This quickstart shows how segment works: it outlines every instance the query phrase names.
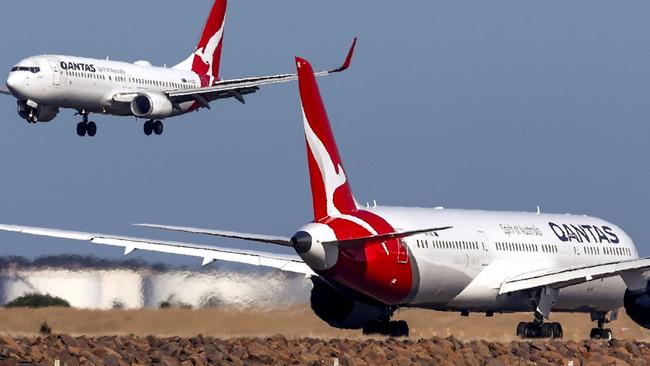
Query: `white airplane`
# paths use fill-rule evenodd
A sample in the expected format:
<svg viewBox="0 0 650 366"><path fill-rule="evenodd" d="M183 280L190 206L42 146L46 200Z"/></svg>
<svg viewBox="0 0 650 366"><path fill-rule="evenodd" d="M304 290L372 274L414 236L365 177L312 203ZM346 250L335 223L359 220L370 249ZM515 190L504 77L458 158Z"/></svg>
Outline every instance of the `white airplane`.
<svg viewBox="0 0 650 366"><path fill-rule="evenodd" d="M245 104L244 96L255 92L263 85L287 82L298 79L295 74L288 74L228 80L220 80L220 65L227 0L216 0L211 11L196 50L184 61L173 67L155 67L145 60L132 63L58 55L47 55L31 57L21 61L11 69L5 87L0 87L0 94L13 95L17 100L19 116L29 123L50 122L56 117L61 107L77 110L83 121L77 124L77 135L94 137L98 129L96 123L88 120L91 113L121 116L133 116L146 120L143 133L161 135L164 127L161 120L205 108L210 109L210 102L218 99L233 98ZM354 46L354 42L344 65L336 69L319 73L319 77L342 71L349 67Z"/></svg>
<svg viewBox="0 0 650 366"><path fill-rule="evenodd" d="M298 230L291 238L185 227L144 224L139 226L182 232L240 239L292 247L299 256L287 256L183 243L23 226L0 225L0 230L35 235L89 241L94 244L123 247L125 255L139 249L201 257L204 265L220 260L270 267L310 276L314 285L311 295L311 306L315 313L333 327L363 330L367 334L376 333L404 337L409 333L408 323L390 320L397 309L410 307L459 312L463 315L476 312L491 316L495 313L528 312L533 313L533 321L519 323L515 331L522 337L562 337L563 331L559 322L545 322L553 312L587 312L597 324L589 336L598 339L610 339L613 333L604 325L615 318L618 310L622 305L632 319L644 328L650 328L650 297L646 272L650 267L650 259L640 259L633 241L617 226L598 218L576 215L425 208L362 206L354 199L348 178L336 145L311 65L304 59L296 58L302 104L314 217L312 221Z"/></svg>

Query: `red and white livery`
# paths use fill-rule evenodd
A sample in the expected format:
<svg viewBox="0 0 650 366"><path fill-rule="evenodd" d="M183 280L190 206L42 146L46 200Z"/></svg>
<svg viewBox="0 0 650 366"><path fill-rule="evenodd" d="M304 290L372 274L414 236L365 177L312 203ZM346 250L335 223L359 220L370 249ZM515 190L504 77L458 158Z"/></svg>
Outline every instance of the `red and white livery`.
<svg viewBox="0 0 650 366"><path fill-rule="evenodd" d="M0 93L14 96L17 100L19 116L30 123L53 121L61 108L75 109L84 119L76 125L78 136L96 136L97 124L89 119L90 114L103 114L121 116L133 116L145 120L143 130L146 135L163 134L163 120L204 108L210 109L210 102L220 99L233 98L245 104L244 96L258 91L261 86L292 81L297 78L296 74L287 74L226 80L220 78L220 64L223 45L227 0L216 0L211 10L196 49L186 60L171 68L152 66L148 61L137 61L133 63L59 55L46 55L30 57L21 61L11 69L4 88L0 87ZM319 73L319 77L345 70L350 64L352 49L345 64L337 69Z"/></svg>
<svg viewBox="0 0 650 366"><path fill-rule="evenodd" d="M630 317L643 327L650 328L650 295L646 273L650 268L650 259L639 257L633 241L618 226L594 217L539 213L368 206L362 207L355 199L317 85L313 69L305 59L296 58L298 74L314 214L313 220L298 230L291 238L185 227L144 224L140 226L190 233L248 240L292 247L299 256L283 256L260 252L248 252L201 245L21 226L0 225L1 230L37 235L89 241L98 244L125 247L125 254L141 249L201 257L204 264L224 260L276 268L309 276L314 283L310 304L317 315L334 327L363 329L365 333L377 333L399 336L409 335L406 322L390 320L396 310L403 307L415 307L468 314L472 312L486 313L531 312L534 320L517 324L517 334L523 337L562 337L563 331L559 323L547 321L553 312L589 312L597 325L589 335L593 338L612 338L612 331L604 326L616 317L617 309L624 306Z"/></svg>

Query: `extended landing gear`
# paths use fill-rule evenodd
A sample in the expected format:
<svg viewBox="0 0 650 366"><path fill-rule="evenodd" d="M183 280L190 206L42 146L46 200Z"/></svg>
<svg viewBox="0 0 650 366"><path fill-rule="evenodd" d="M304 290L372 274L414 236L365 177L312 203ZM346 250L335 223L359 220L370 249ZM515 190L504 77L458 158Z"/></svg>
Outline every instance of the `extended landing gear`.
<svg viewBox="0 0 650 366"><path fill-rule="evenodd" d="M544 317L536 312L534 322L521 322L518 324L516 332L518 337L525 338L548 338L555 339L563 337L563 330L561 324L556 322L548 323L543 322Z"/></svg>
<svg viewBox="0 0 650 366"><path fill-rule="evenodd" d="M612 330L608 328L604 328L605 324L609 323L612 320L607 317L606 313L591 313L592 320L597 321L597 328L592 328L590 334L590 338L596 340L604 340L608 341L613 339L613 335Z"/></svg>
<svg viewBox="0 0 650 366"><path fill-rule="evenodd" d="M406 321L379 321L377 322L370 322L366 324L363 328L363 335L371 335L376 334L389 336L394 337L409 337L409 329L408 325Z"/></svg>
<svg viewBox="0 0 650 366"><path fill-rule="evenodd" d="M83 116L83 121L77 124L77 132L78 136L82 137L86 136L93 137L97 134L97 126L94 121L89 121L88 116L88 112L84 111L77 113Z"/></svg>
<svg viewBox="0 0 650 366"><path fill-rule="evenodd" d="M144 124L143 130L144 130L145 135L150 136L153 132L157 135L162 135L164 131L164 126L161 120L147 120Z"/></svg>

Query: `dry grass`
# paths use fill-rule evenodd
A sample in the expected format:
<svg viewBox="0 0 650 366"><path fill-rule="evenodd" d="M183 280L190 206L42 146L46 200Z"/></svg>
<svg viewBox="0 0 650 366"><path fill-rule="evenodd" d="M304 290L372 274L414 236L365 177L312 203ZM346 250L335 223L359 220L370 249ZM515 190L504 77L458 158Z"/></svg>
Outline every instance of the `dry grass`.
<svg viewBox="0 0 650 366"><path fill-rule="evenodd" d="M287 337L361 338L361 331L342 331L330 327L315 316L308 306L297 306L285 310L263 311L249 311L218 309L188 310L182 309L152 310L126 310L94 311L56 308L42 309L0 309L0 334L22 336L36 336L40 325L46 320L54 332L76 335L120 335L193 336L199 334L225 338L236 337L262 337L281 334ZM448 313L411 309L404 309L397 314L397 318L407 320L411 327L413 338L453 335L461 340L483 339L494 341L509 341L515 339L514 332L517 322L530 320L529 314L496 315L490 319L477 314L462 319L457 313ZM586 338L592 325L587 314L553 314L552 320L561 322L565 330L565 339L581 340ZM620 338L650 341L650 332L638 326L622 313L619 320L609 325L616 337Z"/></svg>

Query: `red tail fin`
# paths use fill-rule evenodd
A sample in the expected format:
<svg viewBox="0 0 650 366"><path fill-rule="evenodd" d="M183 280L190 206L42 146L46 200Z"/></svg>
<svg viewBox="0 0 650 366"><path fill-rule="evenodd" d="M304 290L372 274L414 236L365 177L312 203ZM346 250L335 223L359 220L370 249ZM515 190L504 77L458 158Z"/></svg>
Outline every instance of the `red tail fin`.
<svg viewBox="0 0 650 366"><path fill-rule="evenodd" d="M200 75L205 75L209 76L209 83L212 84L215 80L219 80L220 62L222 49L226 10L227 6L227 0L216 0L209 15L200 39L195 51L189 59L178 65L174 68L191 70Z"/></svg>
<svg viewBox="0 0 650 366"><path fill-rule="evenodd" d="M313 70L309 62L301 58L296 58L296 63L299 80L299 84L304 120L304 126L307 145L307 153L313 202L314 216L315 220L354 212L357 208L336 144L329 121L318 87Z"/></svg>

